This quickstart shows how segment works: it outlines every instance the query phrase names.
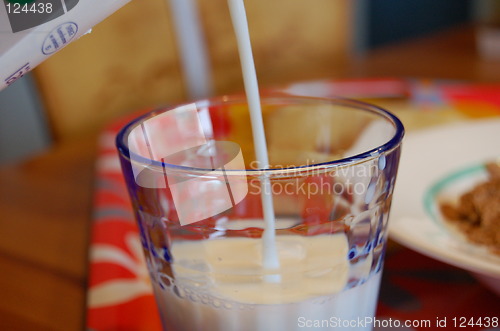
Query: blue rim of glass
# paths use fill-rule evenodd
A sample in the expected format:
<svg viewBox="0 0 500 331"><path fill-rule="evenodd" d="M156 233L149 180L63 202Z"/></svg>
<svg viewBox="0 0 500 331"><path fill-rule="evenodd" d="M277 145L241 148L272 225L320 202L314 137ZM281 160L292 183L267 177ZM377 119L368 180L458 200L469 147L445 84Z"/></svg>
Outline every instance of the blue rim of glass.
<svg viewBox="0 0 500 331"><path fill-rule="evenodd" d="M342 106L370 112L386 119L395 127L395 133L386 143L365 152L348 157L320 163L299 166L293 167L261 169L242 169L224 170L228 174L242 172L253 175L286 174L295 171L309 171L309 170L337 168L348 166L364 161L375 158L398 147L401 143L405 132L402 122L394 115L388 111L378 106L368 103L351 99L339 97L317 97L296 95L292 95L281 93L276 94L267 94L261 98L261 101L271 100L275 102L281 100L285 101L295 100L297 105L307 103L324 103ZM159 114L176 109L185 105L195 103L198 108L247 103L244 96L223 96L221 97L209 98L189 103L178 104L173 106L156 109L140 116L125 125L118 133L116 139L116 146L121 156L131 161L131 153L126 143L126 139L131 130L141 123ZM185 172L183 171L205 173L211 169L206 169L189 167L165 163L134 154L133 160L145 165L166 168L174 171Z"/></svg>

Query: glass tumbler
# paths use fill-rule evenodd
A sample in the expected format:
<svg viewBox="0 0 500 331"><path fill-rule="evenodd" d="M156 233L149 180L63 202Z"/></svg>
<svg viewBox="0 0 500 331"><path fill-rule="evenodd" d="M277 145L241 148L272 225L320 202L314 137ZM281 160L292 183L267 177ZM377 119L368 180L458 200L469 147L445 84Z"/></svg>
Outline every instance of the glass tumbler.
<svg viewBox="0 0 500 331"><path fill-rule="evenodd" d="M129 123L118 133L117 144L122 168L132 202L159 312L165 330L291 330L345 328L354 330L372 328L385 252L389 212L398 165L404 128L397 118L381 108L352 100L269 94L262 97L262 109L270 164L268 168L256 161L248 106L243 96L226 96L153 111Z"/></svg>

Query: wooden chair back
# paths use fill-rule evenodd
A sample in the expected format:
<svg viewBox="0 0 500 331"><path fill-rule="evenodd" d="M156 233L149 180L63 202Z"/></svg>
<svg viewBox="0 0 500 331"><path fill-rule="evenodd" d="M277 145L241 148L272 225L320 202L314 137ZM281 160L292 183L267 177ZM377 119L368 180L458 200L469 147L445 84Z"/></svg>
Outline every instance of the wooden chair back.
<svg viewBox="0 0 500 331"><path fill-rule="evenodd" d="M35 69L35 73L55 138L62 139L100 128L105 123L116 117L142 108L185 101L187 97L168 0L133 0L94 28L92 32L59 52ZM351 40L352 2L348 0L247 0L246 5L258 77L261 87L283 84L293 81L319 78L334 77L349 53ZM243 85L237 48L226 0L197 0L199 14L206 40L213 79L214 93L218 95L243 91Z"/></svg>

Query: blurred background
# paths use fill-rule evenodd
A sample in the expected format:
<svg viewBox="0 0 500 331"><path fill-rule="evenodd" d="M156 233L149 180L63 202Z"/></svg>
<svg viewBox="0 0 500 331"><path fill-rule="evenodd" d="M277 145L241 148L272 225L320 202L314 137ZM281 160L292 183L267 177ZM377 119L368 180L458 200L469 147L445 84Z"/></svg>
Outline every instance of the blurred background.
<svg viewBox="0 0 500 331"><path fill-rule="evenodd" d="M164 0L137 0L130 3L94 28L92 32L53 56L29 74L0 93L0 163L14 163L44 150L55 143L98 131L114 118L145 108L186 101L198 96L193 93L185 75L170 3ZM313 2L301 0L253 0L246 2L257 72L261 87L277 86L296 81L327 78L342 78L366 75L366 71L357 72L355 61L378 48L443 30L468 25L495 25L498 12L496 1L436 0L317 0ZM243 91L243 86L237 49L226 0L197 0L197 8L205 45L204 52L208 62L210 80L207 94L218 95ZM424 75L417 67L402 72L413 76ZM441 73L439 78L457 78Z"/></svg>

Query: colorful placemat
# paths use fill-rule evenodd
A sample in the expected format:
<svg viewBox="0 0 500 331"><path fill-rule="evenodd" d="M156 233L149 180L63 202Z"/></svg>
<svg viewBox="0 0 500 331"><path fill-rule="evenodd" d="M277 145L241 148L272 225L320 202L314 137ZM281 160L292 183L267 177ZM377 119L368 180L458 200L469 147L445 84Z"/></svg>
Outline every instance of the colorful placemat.
<svg viewBox="0 0 500 331"><path fill-rule="evenodd" d="M161 327L126 186L122 176L115 145L115 136L119 130L131 117L113 123L101 135L99 142L99 153L96 165L96 182L89 259L89 277L86 326L88 330L99 331L123 330L132 331L161 331ZM485 330L500 326L485 321L499 316L500 299L480 284L466 272L423 256L407 249L391 244L387 254L379 300L375 329L387 329L398 326L403 330L434 329L440 327L466 327L471 330ZM365 100L382 106L395 112L410 130L446 122L465 120L472 118L500 115L500 85L482 85L460 82L388 79L379 79L307 82L294 84L282 88L285 92L322 96L341 96Z"/></svg>

